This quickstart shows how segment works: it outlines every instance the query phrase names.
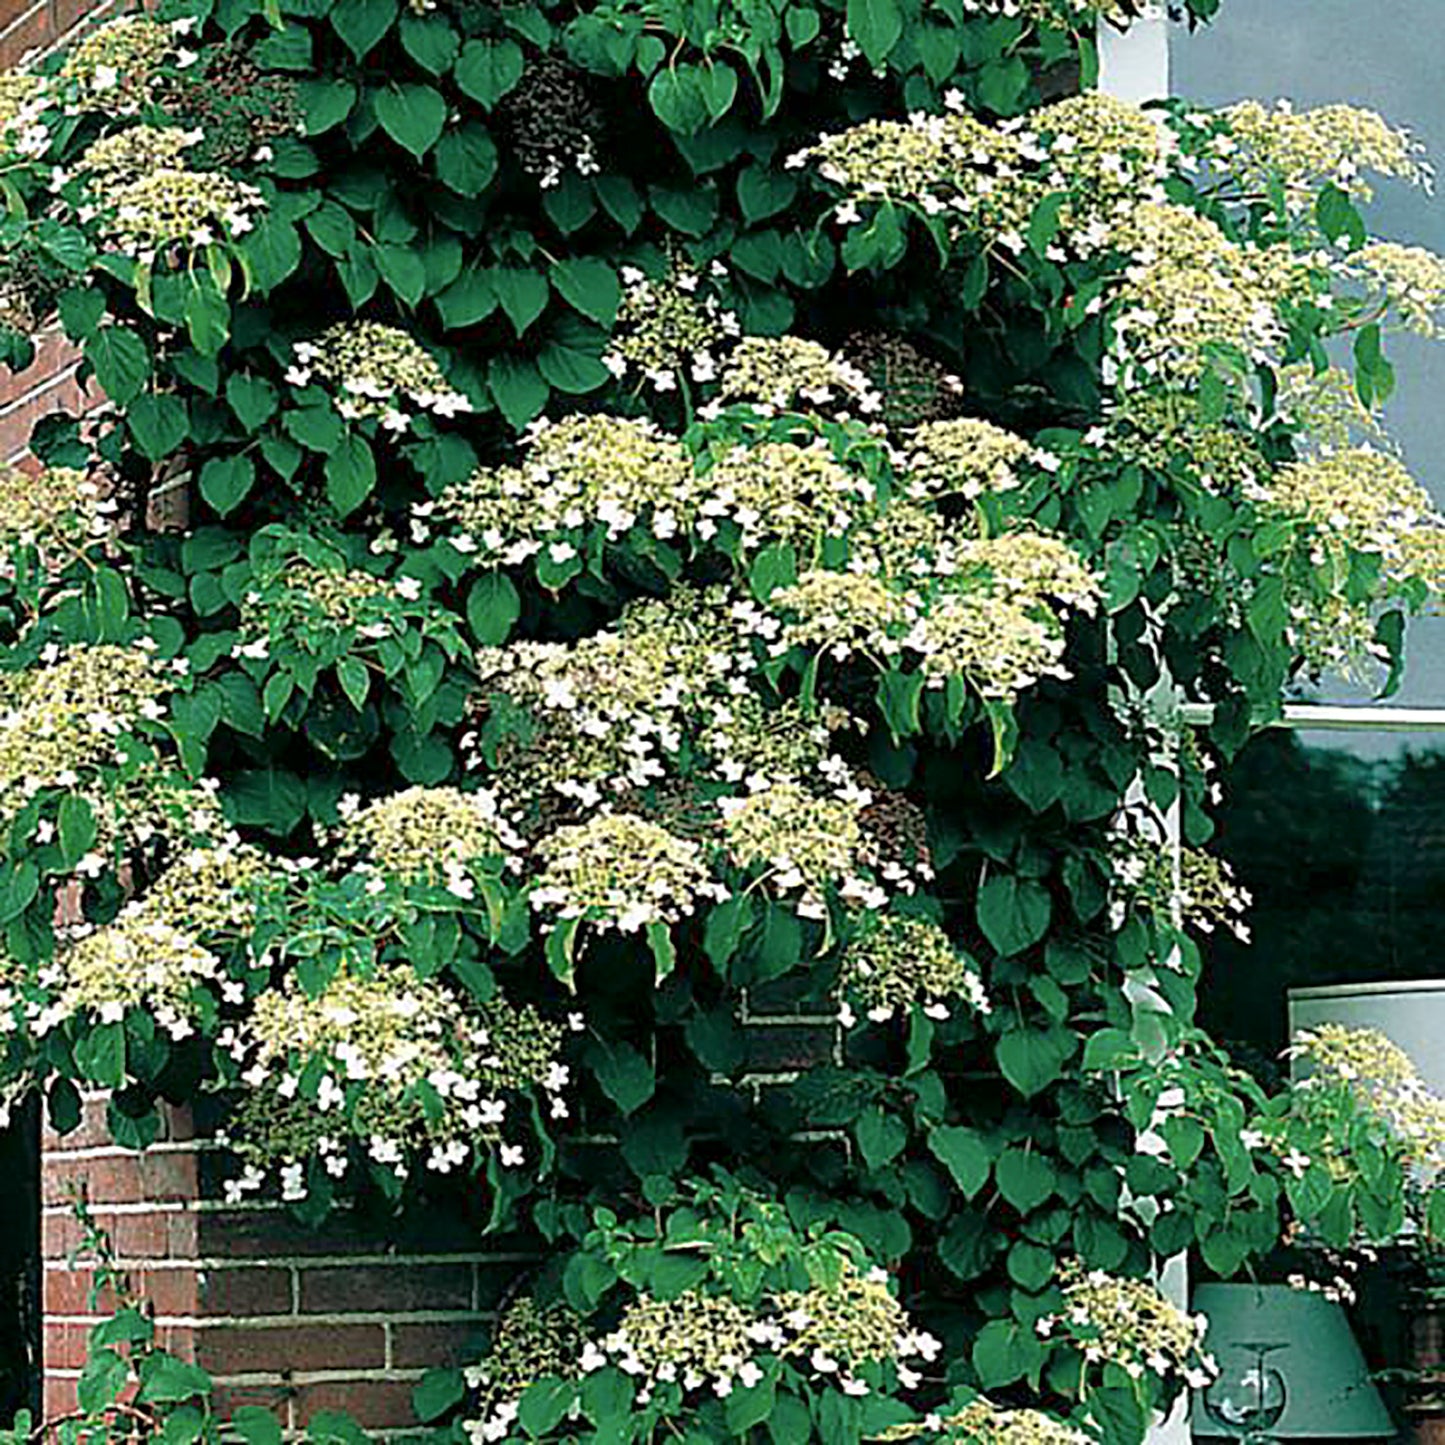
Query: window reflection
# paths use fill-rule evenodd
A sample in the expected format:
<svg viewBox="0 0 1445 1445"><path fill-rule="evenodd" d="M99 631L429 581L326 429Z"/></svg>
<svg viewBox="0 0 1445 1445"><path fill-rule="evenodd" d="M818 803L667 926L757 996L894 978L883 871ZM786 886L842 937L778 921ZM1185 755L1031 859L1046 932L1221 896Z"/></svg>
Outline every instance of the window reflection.
<svg viewBox="0 0 1445 1445"><path fill-rule="evenodd" d="M1445 734L1315 733L1279 729L1262 733L1245 748L1231 769L1215 845L1253 895L1251 945L1217 935L1208 948L1199 1022L1251 1066L1272 1073L1287 1039L1286 991L1293 987L1435 978L1445 974Z"/></svg>

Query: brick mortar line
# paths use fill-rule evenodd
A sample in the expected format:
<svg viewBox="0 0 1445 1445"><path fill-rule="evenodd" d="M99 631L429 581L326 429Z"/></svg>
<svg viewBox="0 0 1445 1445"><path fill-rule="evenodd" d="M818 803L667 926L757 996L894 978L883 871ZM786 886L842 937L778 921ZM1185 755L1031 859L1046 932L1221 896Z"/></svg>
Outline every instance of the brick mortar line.
<svg viewBox="0 0 1445 1445"><path fill-rule="evenodd" d="M143 1150L134 1150L115 1145L83 1146L68 1150L62 1142L45 1146L45 1164L54 1161L80 1161L113 1159L139 1161L158 1154L173 1154L215 1151L221 1147L213 1141L200 1139L193 1141L158 1141Z"/></svg>
<svg viewBox="0 0 1445 1445"><path fill-rule="evenodd" d="M38 380L34 386L10 402L0 405L0 419L6 418L27 404L54 390L61 384L74 379L80 368L80 362L70 363L61 370L47 374L43 379Z"/></svg>
<svg viewBox="0 0 1445 1445"><path fill-rule="evenodd" d="M49 9L49 0L36 0L35 4L18 15L0 29L0 42L6 40L22 25L37 14Z"/></svg>
<svg viewBox="0 0 1445 1445"><path fill-rule="evenodd" d="M292 1372L288 1371L259 1372L231 1375L211 1375L212 1383L219 1386L298 1386L310 1384L345 1383L363 1383L376 1380L398 1383L416 1382L427 1373L427 1367L358 1367L348 1370ZM84 1373L81 1367L47 1367L46 1379L79 1380ZM425 1432L426 1427L419 1423L410 1427L397 1426L390 1428L414 1434Z"/></svg>
<svg viewBox="0 0 1445 1445"><path fill-rule="evenodd" d="M359 1366L349 1369L310 1371L277 1371L211 1376L213 1383L219 1386L303 1386L313 1384L364 1383L377 1381L399 1383L410 1383L420 1380L427 1372L428 1367L372 1367ZM412 1433L424 1433L427 1427L418 1423Z"/></svg>
<svg viewBox="0 0 1445 1445"><path fill-rule="evenodd" d="M175 1215L198 1212L199 1201L182 1200L167 1200L120 1202L89 1201L91 1214L130 1217L149 1214ZM67 1204L48 1204L41 1207L42 1218L74 1218L74 1208Z"/></svg>
<svg viewBox="0 0 1445 1445"><path fill-rule="evenodd" d="M414 1313L392 1312L325 1313L233 1316L207 1315L198 1316L158 1314L152 1317L155 1326L201 1330L221 1327L259 1333L283 1329L295 1329L300 1323L309 1326L443 1324L479 1324L496 1317L497 1311L464 1311L422 1310ZM73 1315L52 1313L45 1316L46 1324L90 1326L107 1321L111 1315Z"/></svg>
<svg viewBox="0 0 1445 1445"><path fill-rule="evenodd" d="M317 1255L281 1256L261 1258L233 1258L222 1256L187 1258L159 1257L152 1259L117 1255L116 1264L122 1268L211 1270L289 1268L304 1271L313 1268L370 1268L389 1265L404 1267L434 1264L535 1264L540 1256L533 1254L505 1253L459 1253L455 1254ZM73 1266L53 1257L45 1261L46 1269L76 1273L87 1272L84 1265Z"/></svg>
<svg viewBox="0 0 1445 1445"><path fill-rule="evenodd" d="M75 22L49 45L40 50L36 59L51 55L67 44L78 33L89 26L96 17L115 8L112 0L99 0L80 15Z"/></svg>

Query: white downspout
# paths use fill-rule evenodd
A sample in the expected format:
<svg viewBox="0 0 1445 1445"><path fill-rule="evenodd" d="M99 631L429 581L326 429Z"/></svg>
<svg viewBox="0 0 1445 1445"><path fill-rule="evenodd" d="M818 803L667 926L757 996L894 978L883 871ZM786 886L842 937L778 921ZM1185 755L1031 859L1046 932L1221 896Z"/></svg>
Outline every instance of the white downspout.
<svg viewBox="0 0 1445 1445"><path fill-rule="evenodd" d="M1151 13L1143 15L1122 32L1106 23L1099 27L1098 44L1100 69L1099 90L1135 105L1164 98L1170 94L1169 23L1161 7L1151 7ZM1191 1445L1189 1398L1187 1391L1168 1418L1150 1427L1145 1445ZM1176 1305L1187 1310L1189 1289L1187 1256L1181 1254L1160 1264L1157 1285ZM1177 803L1164 821L1168 836L1177 844L1179 821Z"/></svg>

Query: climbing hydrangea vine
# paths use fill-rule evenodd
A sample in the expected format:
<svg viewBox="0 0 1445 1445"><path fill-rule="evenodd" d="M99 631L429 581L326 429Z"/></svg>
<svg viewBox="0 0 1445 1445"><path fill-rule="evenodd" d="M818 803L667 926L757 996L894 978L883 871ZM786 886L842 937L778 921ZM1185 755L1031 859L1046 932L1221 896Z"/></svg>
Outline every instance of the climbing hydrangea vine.
<svg viewBox="0 0 1445 1445"><path fill-rule="evenodd" d="M103 1091L115 1141L144 1149L167 1099L215 1111L226 1196L279 1198L321 1230L336 1203L454 1208L534 1260L474 1363L424 1380L417 1411L447 1441L925 1441L1137 1445L1153 1416L1212 1370L1206 1340L1152 1282L1161 1260L1188 1250L1225 1278L1302 1232L1339 1246L1442 1223L1419 1173L1439 1149L1440 1111L1382 1040L1311 1036L1314 1084L1272 1094L1193 1029L1202 932L1247 929L1248 900L1210 850L1212 774L1304 679L1332 667L1395 684L1406 618L1439 598L1445 523L1378 428L1391 332L1440 333L1445 259L1367 235L1371 178L1429 179L1414 139L1360 109L1132 107L1096 91L1098 25L1128 26L1140 6L1090 0L508 0L171 0L88 28L65 53L0 78L0 346L14 368L56 322L111 405L34 428L36 471L0 475L0 1006L5 1104L41 1091L58 1130L78 1124L82 1089ZM134 1379L165 1438L273 1438L263 1411L216 1420L206 1390L139 1326L124 1354L97 1338L100 1416ZM766 1071L747 1021L784 1010L827 1040L801 1070ZM1186 729L1145 700L1172 692L1212 718ZM1163 846L1156 813L1178 801L1183 845Z"/></svg>

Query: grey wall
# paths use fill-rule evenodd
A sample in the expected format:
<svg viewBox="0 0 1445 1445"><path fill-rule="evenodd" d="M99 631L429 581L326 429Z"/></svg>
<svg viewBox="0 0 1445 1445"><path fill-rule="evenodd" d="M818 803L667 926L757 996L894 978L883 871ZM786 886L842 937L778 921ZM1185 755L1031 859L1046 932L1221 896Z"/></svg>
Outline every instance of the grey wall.
<svg viewBox="0 0 1445 1445"><path fill-rule="evenodd" d="M1445 0L1224 0L1217 22L1191 35L1181 29L1172 37L1172 91L1204 104L1221 104L1243 98L1291 100L1298 107L1343 101L1375 109L1420 138L1442 173L1441 195L1433 196L1397 182L1380 182L1366 220L1376 235L1445 252ZM1386 422L1414 473L1445 509L1445 345L1407 336L1393 339L1389 352L1397 368L1398 388L1386 411ZM1445 618L1425 618L1411 625L1411 668L1394 704L1445 706ZM1330 688L1330 700L1358 697L1344 689Z"/></svg>

